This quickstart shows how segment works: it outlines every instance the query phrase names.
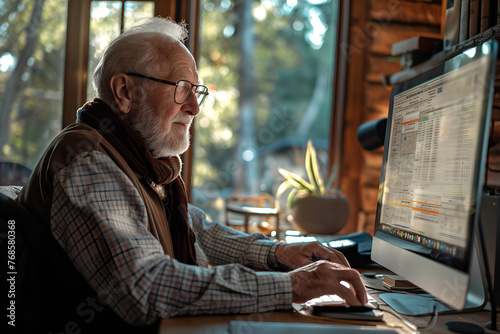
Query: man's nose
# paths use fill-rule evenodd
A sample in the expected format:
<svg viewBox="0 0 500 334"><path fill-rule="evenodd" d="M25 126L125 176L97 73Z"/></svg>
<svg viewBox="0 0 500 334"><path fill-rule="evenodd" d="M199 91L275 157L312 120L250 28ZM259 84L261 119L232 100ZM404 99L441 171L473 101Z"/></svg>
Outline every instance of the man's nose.
<svg viewBox="0 0 500 334"><path fill-rule="evenodd" d="M186 112L191 114L192 116L196 116L199 114L200 110L200 106L198 105L198 101L196 95L192 92L189 97L187 101L185 103L186 108L185 109Z"/></svg>

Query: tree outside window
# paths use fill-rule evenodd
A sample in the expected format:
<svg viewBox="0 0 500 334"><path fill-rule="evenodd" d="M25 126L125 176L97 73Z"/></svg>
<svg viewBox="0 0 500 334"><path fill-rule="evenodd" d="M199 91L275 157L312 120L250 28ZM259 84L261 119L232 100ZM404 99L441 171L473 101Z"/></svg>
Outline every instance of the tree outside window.
<svg viewBox="0 0 500 334"><path fill-rule="evenodd" d="M233 194L251 194L266 192L273 195L282 179L277 170L279 166L304 175L303 160L307 140L312 138L324 167L328 164L327 149L331 121L337 30L338 0L202 0L200 7L200 41L199 74L209 88L210 93L196 121L193 173L193 202L207 211L214 220L225 220L219 213L223 211L225 198Z"/></svg>
<svg viewBox="0 0 500 334"><path fill-rule="evenodd" d="M8 0L0 1L0 62L0 161L8 161L20 163L33 168L48 144L61 129L64 67L66 32L67 1L57 0Z"/></svg>
<svg viewBox="0 0 500 334"><path fill-rule="evenodd" d="M0 0L0 66L0 161L17 162L33 169L50 142L60 131L62 127L63 97L68 1L64 0ZM87 100L92 99L95 95L91 82L91 75L105 47L120 33L121 29L133 25L136 20L154 16L154 1L90 1L90 11Z"/></svg>

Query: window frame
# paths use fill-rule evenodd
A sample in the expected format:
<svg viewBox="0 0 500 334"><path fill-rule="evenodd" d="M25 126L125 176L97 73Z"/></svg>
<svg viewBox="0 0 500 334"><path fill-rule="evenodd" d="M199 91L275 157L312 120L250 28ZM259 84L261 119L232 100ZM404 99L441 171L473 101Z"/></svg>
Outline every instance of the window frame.
<svg viewBox="0 0 500 334"><path fill-rule="evenodd" d="M328 151L330 159L329 160L328 170L332 169L335 162L338 162L339 167L338 172L338 176L333 186L337 188L341 186L340 182L342 174L342 163L344 128L344 118L346 102L346 92L348 73L349 57L349 36L350 14L350 1L339 1L339 6L337 27L338 35L336 48L334 86L332 103L329 145Z"/></svg>
<svg viewBox="0 0 500 334"><path fill-rule="evenodd" d="M64 76L64 90L62 124L63 128L76 121L76 111L86 102L88 67L88 46L90 22L90 9L92 0L68 1L68 18L65 67ZM328 152L331 158L328 166L330 170L335 162L341 163L342 152L345 102L345 94L347 78L348 52L347 48L349 37L350 2L339 1L339 19L337 24L338 34L336 55L334 68L335 72L329 144ZM199 57L199 36L200 0L134 0L138 1L152 1L155 5L155 16L170 17L178 22L183 21L188 24L189 36L186 45L197 61ZM193 151L193 147L191 144L189 148L182 156L183 163L182 176L185 183L188 199L191 203ZM190 127L191 137L195 136L194 127ZM127 1L121 0L122 4Z"/></svg>
<svg viewBox="0 0 500 334"><path fill-rule="evenodd" d="M64 90L62 124L62 129L76 121L76 112L86 101L87 88L88 64L89 37L91 0L82 0L78 1L68 1L68 17L65 66L64 77ZM155 5L155 16L170 17L178 22L183 21L188 24L189 34L189 38L186 44L196 60L198 47L197 43L198 39L199 14L199 1L195 0L190 1L176 0L134 0L137 1L152 1ZM184 179L189 200L191 192L191 166L193 158L193 152L191 146L188 151L183 154L182 159L184 163L182 174ZM122 25L123 23L123 10L124 6L122 6ZM191 126L192 135L194 135L193 130ZM127 1L120 0L123 3ZM192 26L189 22L193 22Z"/></svg>
<svg viewBox="0 0 500 334"><path fill-rule="evenodd" d="M89 39L91 0L68 1L68 15L65 68L64 75L64 88L62 124L63 128L76 121L76 110L82 106L86 101L87 83L88 69L88 61ZM178 0L133 0L138 2L145 1L154 2L155 6L155 16L170 17L177 21L179 16L182 20L189 8L189 3ZM124 6L122 6L122 31L123 25ZM127 1L121 0L122 4Z"/></svg>

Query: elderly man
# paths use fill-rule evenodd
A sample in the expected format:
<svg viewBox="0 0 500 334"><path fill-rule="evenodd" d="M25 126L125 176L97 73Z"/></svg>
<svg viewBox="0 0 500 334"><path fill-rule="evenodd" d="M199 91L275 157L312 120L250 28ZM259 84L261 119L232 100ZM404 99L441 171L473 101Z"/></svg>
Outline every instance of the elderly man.
<svg viewBox="0 0 500 334"><path fill-rule="evenodd" d="M208 92L207 87L200 85L194 58L182 43L187 36L186 28L170 20L154 18L125 32L111 43L94 72L93 81L98 97L78 110L78 121L61 132L50 145L19 196L19 201L47 223L54 238L70 260L84 284L75 286L73 327L78 329L102 326L116 320L135 326L143 326L157 323L160 318L182 315L259 312L291 308L291 302L302 302L317 296L336 293L353 305L366 304L366 293L357 271L351 269L341 253L328 249L317 243L290 245L274 242L259 234L248 235L206 220L203 211L188 205L184 185L180 176L181 162L179 156L188 148L190 126ZM85 283L97 296L90 298L77 292L86 290ZM209 262L210 267L198 265ZM349 289L341 281L350 283Z"/></svg>

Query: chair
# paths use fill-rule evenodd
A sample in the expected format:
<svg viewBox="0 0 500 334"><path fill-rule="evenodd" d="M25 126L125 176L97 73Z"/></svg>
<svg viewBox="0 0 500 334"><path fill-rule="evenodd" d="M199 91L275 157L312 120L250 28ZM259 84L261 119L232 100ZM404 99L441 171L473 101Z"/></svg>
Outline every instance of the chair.
<svg viewBox="0 0 500 334"><path fill-rule="evenodd" d="M226 225L233 227L237 227L241 225L230 220L230 213L238 214L243 216L243 226L244 232L249 233L250 231L249 227L250 217L254 216L267 217L275 217L275 223L276 221L275 230L278 236L279 232L279 225L280 215L279 211L275 206L273 197L266 193L256 195L234 195L229 197L226 201Z"/></svg>
<svg viewBox="0 0 500 334"><path fill-rule="evenodd" d="M12 185L19 186L23 186L31 174L32 170L25 166L17 163L11 162L0 162L0 186L7 186Z"/></svg>
<svg viewBox="0 0 500 334"><path fill-rule="evenodd" d="M45 237L49 234L41 227L41 222L15 200L21 189L19 186L0 186L0 244L5 246L3 259L8 266L9 271L5 274L14 284L8 287L9 291L13 289L15 296L9 297L7 303L15 302L15 329L23 333L47 332L47 323L48 315L46 298L51 298L49 293L45 292L47 288L44 284L47 274L42 279L39 274L49 269L44 267L40 255L45 243ZM7 316L7 321L13 320Z"/></svg>
<svg viewBox="0 0 500 334"><path fill-rule="evenodd" d="M6 276L3 282L8 278L12 278L15 283L12 287L16 296L8 297L7 290L5 294L8 298L7 303L15 302L15 332L24 333L33 333L66 332L69 323L75 332L92 333L109 333L114 332L137 333L157 333L159 321L150 326L144 327L135 327L124 322L107 306L103 303L76 269L64 250L60 246L52 235L48 223L37 217L15 200L22 187L13 186L0 186L0 245L2 245L2 262L11 266L8 271L3 271ZM7 245L11 245L12 259L8 258L9 254L7 250ZM3 321L10 321L9 316ZM94 309L95 304L100 309Z"/></svg>

